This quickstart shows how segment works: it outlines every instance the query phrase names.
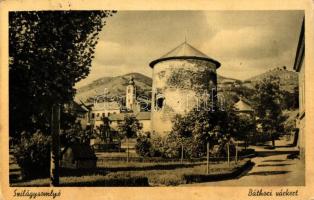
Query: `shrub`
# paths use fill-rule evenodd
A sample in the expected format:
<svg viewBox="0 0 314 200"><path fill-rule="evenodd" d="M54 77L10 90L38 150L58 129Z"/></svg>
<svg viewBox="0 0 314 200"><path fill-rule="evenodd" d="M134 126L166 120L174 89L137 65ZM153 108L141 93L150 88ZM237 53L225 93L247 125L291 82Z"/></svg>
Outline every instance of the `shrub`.
<svg viewBox="0 0 314 200"><path fill-rule="evenodd" d="M137 142L135 146L136 151L140 156L144 156L145 157L150 156L150 151L152 147L150 140L150 139L149 135L139 135L137 139Z"/></svg>
<svg viewBox="0 0 314 200"><path fill-rule="evenodd" d="M158 134L154 132L151 134L150 141L151 142L150 155L152 157L159 157L163 156L164 148L164 138L163 138Z"/></svg>
<svg viewBox="0 0 314 200"><path fill-rule="evenodd" d="M45 135L40 131L38 131L33 134L25 133L22 135L21 140L15 147L13 152L18 164L21 168L22 173L22 177L26 179L40 177L49 176L50 160L50 144L51 138Z"/></svg>
<svg viewBox="0 0 314 200"><path fill-rule="evenodd" d="M138 136L137 141L135 148L136 148L136 152L141 156L146 157L159 157L163 156L164 152L164 145L163 138L161 138L158 134L154 133L152 134L149 132L145 132L147 133Z"/></svg>

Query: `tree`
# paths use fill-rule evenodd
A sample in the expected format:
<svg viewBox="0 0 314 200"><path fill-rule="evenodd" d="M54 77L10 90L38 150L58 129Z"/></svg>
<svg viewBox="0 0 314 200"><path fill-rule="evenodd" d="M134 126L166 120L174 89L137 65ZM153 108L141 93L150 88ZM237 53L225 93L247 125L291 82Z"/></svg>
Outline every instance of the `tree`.
<svg viewBox="0 0 314 200"><path fill-rule="evenodd" d="M22 131L34 132L34 130L39 129L46 133L52 132L51 171L55 172L52 178L54 186L58 184L59 141L59 132L60 106L73 100L76 91L73 87L76 83L88 75L99 33L105 24L105 17L112 15L112 11L28 11L24 12L9 12L9 55L10 59L9 68L9 94L10 102L9 106L10 116L9 122L10 136L19 138Z"/></svg>
<svg viewBox="0 0 314 200"><path fill-rule="evenodd" d="M25 12L9 12L9 55L10 59L9 68L9 87L10 91L9 95L10 101L10 136L18 137L23 130L33 132L39 128L45 132L49 132L51 111L52 104L62 104L70 102L73 98L75 94L74 84L87 76L90 69L96 44L98 39L98 35L105 23L104 18L111 15L112 11L42 11L36 12L29 11Z"/></svg>
<svg viewBox="0 0 314 200"><path fill-rule="evenodd" d="M257 123L261 125L263 133L269 135L271 139L273 148L275 148L275 141L278 137L284 130L283 122L286 120L282 113L281 102L282 104L282 92L280 89L280 85L279 78L273 76L264 79L255 86L256 92L253 97L254 98L254 102L253 106L255 107L257 118Z"/></svg>
<svg viewBox="0 0 314 200"><path fill-rule="evenodd" d="M98 128L97 126L98 131L96 133L97 137L99 137L102 141L106 142L110 142L112 138L111 137L111 130L110 123L111 123L109 118L107 117L102 117L102 123Z"/></svg>
<svg viewBox="0 0 314 200"><path fill-rule="evenodd" d="M293 91L289 92L290 91L282 91L283 100L282 104L282 108L285 109L290 110L294 110L298 108L299 106L299 88L294 86Z"/></svg>
<svg viewBox="0 0 314 200"><path fill-rule="evenodd" d="M51 137L46 135L39 130L34 133L23 132L21 137L23 138L21 142L14 146L14 150L13 153L16 159L17 163L21 168L22 178L27 179L43 177L47 177L49 173L50 162L49 157L50 159L50 147Z"/></svg>
<svg viewBox="0 0 314 200"><path fill-rule="evenodd" d="M178 154L182 156L183 152L186 157L201 157L205 155L207 143L209 143L211 149L216 143L217 145L219 135L216 134L214 130L218 125L223 124L218 121L223 119L220 115L225 112L215 108L215 111L211 111L204 109L199 110L196 108L190 111L187 115L182 116L180 115L176 115L173 121L172 129L167 139L166 145L168 145L168 153L173 152L173 156ZM180 149L184 151L179 153Z"/></svg>
<svg viewBox="0 0 314 200"><path fill-rule="evenodd" d="M84 130L81 125L80 122L76 122L72 124L66 129L62 130L61 129L60 137L61 145L64 146L68 146L72 144L78 143L79 144L89 144L92 136L90 128L87 128Z"/></svg>
<svg viewBox="0 0 314 200"><path fill-rule="evenodd" d="M141 155L139 156L147 157L151 156L152 145L150 139L150 134L148 131L147 133L141 134L137 137L137 142L135 147L137 154Z"/></svg>
<svg viewBox="0 0 314 200"><path fill-rule="evenodd" d="M245 148L247 148L249 140L249 138L255 130L256 128L255 121L253 117L254 116L240 115L239 118L238 128L238 132L235 136L236 139L241 140L245 142Z"/></svg>
<svg viewBox="0 0 314 200"><path fill-rule="evenodd" d="M127 141L127 162L129 162L129 139L132 138L136 137L138 133L142 130L142 125L137 118L133 115L126 115L125 114L124 119L118 126L118 128L122 137L125 137Z"/></svg>

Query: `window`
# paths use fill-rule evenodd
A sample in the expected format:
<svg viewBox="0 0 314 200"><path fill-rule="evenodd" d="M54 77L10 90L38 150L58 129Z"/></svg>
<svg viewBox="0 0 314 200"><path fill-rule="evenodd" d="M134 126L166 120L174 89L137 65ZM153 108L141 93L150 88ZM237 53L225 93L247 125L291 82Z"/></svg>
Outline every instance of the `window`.
<svg viewBox="0 0 314 200"><path fill-rule="evenodd" d="M161 98L158 98L156 103L158 111L160 109L162 109L164 102L164 97L159 97Z"/></svg>
<svg viewBox="0 0 314 200"><path fill-rule="evenodd" d="M95 114L93 112L91 118L94 119L95 118Z"/></svg>

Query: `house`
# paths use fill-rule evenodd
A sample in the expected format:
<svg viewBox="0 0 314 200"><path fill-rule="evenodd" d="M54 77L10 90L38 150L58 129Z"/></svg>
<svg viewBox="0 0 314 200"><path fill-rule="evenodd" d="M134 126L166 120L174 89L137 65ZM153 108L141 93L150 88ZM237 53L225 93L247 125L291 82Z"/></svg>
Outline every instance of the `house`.
<svg viewBox="0 0 314 200"><path fill-rule="evenodd" d="M295 134L297 135L298 139L298 147L300 151L300 157L304 159L305 141L305 65L304 61L305 49L304 25L305 27L304 20L303 21L301 28L299 40L298 44L295 58L294 67L293 69L297 72L298 72L299 80L299 112L297 118L296 124L297 130Z"/></svg>
<svg viewBox="0 0 314 200"><path fill-rule="evenodd" d="M121 106L118 102L112 101L114 102L95 102L92 107L91 109L90 118L90 124L94 127L100 126L103 123L102 120L103 117L107 117L113 114L119 114L121 111Z"/></svg>
<svg viewBox="0 0 314 200"><path fill-rule="evenodd" d="M109 116L109 118L111 126L114 130L118 130L119 123L121 123L124 119L125 115L130 114L134 115L139 121L142 125L143 128L142 129L143 132L147 132L151 130L151 113L149 112L138 112L136 113L125 113L113 114Z"/></svg>
<svg viewBox="0 0 314 200"><path fill-rule="evenodd" d="M252 116L254 112L254 111L249 102L245 100L241 97L240 98L234 105L235 112L241 115L243 115Z"/></svg>

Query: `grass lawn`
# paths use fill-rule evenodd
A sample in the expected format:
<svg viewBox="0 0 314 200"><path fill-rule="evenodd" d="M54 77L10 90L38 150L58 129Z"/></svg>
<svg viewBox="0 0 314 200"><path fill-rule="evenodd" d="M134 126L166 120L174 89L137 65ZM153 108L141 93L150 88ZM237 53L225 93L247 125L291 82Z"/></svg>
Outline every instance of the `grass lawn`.
<svg viewBox="0 0 314 200"><path fill-rule="evenodd" d="M173 185L177 185L184 184L185 180L183 179L183 175L186 174L206 174L206 164L202 164L200 165L188 167L184 167L179 169L169 170L150 170L128 171L124 171L112 172L107 175L112 176L120 177L127 176L142 176L147 177L150 185L155 186L160 186L167 185L165 186ZM233 163L230 166L226 163L222 163L218 164L211 164L210 167L210 174L219 174L232 172L237 166ZM245 163L242 161L237 165L239 166Z"/></svg>
<svg viewBox="0 0 314 200"><path fill-rule="evenodd" d="M184 184L185 182L183 178L184 174L206 174L206 165L204 162L192 163L186 163L182 164L178 163L146 163L136 162L124 163L126 162L109 162L102 165L98 168L97 172L104 171L105 173L100 174L96 172L94 174L79 176L64 176L60 177L60 184L64 186L79 185L84 187L84 183L89 186L93 186L93 182L97 186L108 186L109 182L113 180L128 181L127 179L131 179L141 177L147 177L148 179L149 185L153 186L176 185ZM210 174L220 174L232 172L234 170L238 167L244 164L246 160L241 160L236 166L234 162L230 162L230 167L226 162L216 163L210 163ZM22 182L12 183L11 186L49 186L49 178L45 178L43 179L39 179Z"/></svg>

